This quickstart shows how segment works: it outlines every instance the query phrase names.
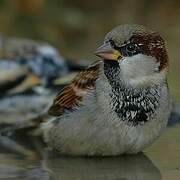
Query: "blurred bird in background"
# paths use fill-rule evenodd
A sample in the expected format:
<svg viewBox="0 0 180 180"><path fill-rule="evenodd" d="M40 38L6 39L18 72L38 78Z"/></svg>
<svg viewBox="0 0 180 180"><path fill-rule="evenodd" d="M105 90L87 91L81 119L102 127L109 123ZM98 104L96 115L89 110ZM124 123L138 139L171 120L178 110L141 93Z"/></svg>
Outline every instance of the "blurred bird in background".
<svg viewBox="0 0 180 180"><path fill-rule="evenodd" d="M44 111L53 98L57 92L57 86L59 90L60 86L54 80L68 74L72 71L75 71L84 68L73 61L67 61L60 55L56 49L47 43L41 42L36 42L32 40L26 39L18 39L14 38L0 37L0 126L17 122L37 116L40 113Z"/></svg>

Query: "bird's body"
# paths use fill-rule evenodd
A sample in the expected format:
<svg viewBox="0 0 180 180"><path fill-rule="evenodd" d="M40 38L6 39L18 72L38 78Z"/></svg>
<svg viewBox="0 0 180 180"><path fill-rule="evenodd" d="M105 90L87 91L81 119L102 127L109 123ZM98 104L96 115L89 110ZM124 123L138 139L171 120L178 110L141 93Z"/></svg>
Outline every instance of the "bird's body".
<svg viewBox="0 0 180 180"><path fill-rule="evenodd" d="M70 112L68 110L62 115L60 117L54 118L49 122L45 123L43 129L45 133L45 141L52 147L64 154L77 155L116 155L124 153L136 153L142 150L153 142L159 135L166 126L169 114L170 104L168 90L165 82L158 87L157 84L152 84L152 87L147 87L147 89L130 89L122 84L122 89L117 89L119 97L115 95L111 97L112 88L103 72L99 76L96 82L96 89L89 90L81 105ZM150 119L144 119L143 114L140 114L140 119L135 119L138 115L136 109L128 112L126 108L130 107L135 102L139 100L139 106L149 109ZM120 115L116 112L115 107L118 106L118 103L122 103L117 111L119 111ZM127 111L123 118L122 116L123 110ZM124 117L128 115L129 120ZM102 62L100 66L104 66Z"/></svg>
<svg viewBox="0 0 180 180"><path fill-rule="evenodd" d="M90 66L87 70L82 72L61 92L56 97L53 104L49 110L49 114L55 116L50 120L43 124L42 128L45 141L48 145L63 154L76 155L99 155L104 156L117 155L125 153L138 153L151 144L161 133L166 126L171 109L171 105L166 78L168 63L168 58L164 43L164 41L158 33L147 29L142 26L133 25L120 26L112 30L105 38L104 44L97 50L96 54L104 60Z"/></svg>

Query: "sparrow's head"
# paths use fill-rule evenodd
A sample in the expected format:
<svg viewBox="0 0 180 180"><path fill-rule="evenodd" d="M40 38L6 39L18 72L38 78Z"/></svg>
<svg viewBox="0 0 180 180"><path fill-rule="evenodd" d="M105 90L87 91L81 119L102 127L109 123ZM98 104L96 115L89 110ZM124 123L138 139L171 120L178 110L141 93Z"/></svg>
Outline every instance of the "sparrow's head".
<svg viewBox="0 0 180 180"><path fill-rule="evenodd" d="M166 75L166 71L168 67L168 57L164 41L160 34L154 31L148 29L143 26L139 25L120 25L109 32L106 36L102 46L101 46L96 50L95 54L103 59L105 63L111 63L115 64L120 67L121 76L125 79L134 82L136 81L143 82L152 77L159 74L164 74L164 78Z"/></svg>

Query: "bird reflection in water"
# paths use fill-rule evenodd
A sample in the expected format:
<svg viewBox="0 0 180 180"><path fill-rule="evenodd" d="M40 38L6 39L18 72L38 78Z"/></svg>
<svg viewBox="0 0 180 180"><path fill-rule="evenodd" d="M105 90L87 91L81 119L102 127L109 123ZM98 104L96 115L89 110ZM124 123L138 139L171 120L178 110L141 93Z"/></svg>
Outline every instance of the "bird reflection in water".
<svg viewBox="0 0 180 180"><path fill-rule="evenodd" d="M116 157L109 157L103 158L97 157L93 158L69 157L58 157L55 155L50 154L50 157L47 158L45 163L47 168L52 172L53 179L62 180L67 180L71 179L76 180L160 180L161 176L160 171L154 165L149 158L142 153L135 155L127 155Z"/></svg>

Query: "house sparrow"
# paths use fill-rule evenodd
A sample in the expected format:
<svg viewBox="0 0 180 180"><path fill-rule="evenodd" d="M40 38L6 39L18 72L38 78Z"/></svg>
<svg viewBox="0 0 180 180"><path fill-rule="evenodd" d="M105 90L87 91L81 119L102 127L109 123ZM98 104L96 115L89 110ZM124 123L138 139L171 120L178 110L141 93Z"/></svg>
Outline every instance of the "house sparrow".
<svg viewBox="0 0 180 180"><path fill-rule="evenodd" d="M42 129L44 140L49 146L63 154L73 155L104 156L112 156L126 153L130 154L134 154L139 152L150 145L161 133L165 129L171 110L171 102L166 79L168 67L168 57L163 38L156 32L148 29L140 25L122 25L115 28L106 35L102 46L97 49L95 54L101 58L102 60L93 64L83 71L78 74L71 83L67 86L58 94L48 112L52 116L50 120L42 124Z"/></svg>

